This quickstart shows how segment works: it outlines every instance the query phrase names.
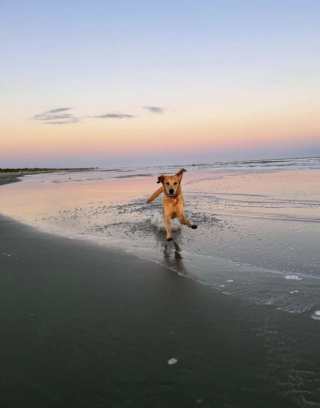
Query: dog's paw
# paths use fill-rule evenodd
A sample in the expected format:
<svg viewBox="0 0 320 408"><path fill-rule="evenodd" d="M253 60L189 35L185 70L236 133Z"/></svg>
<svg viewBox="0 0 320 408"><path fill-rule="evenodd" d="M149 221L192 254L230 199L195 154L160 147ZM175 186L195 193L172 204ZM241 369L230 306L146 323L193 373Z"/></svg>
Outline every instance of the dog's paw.
<svg viewBox="0 0 320 408"><path fill-rule="evenodd" d="M194 224L190 227L193 229L197 229L198 226L195 224Z"/></svg>
<svg viewBox="0 0 320 408"><path fill-rule="evenodd" d="M174 238L171 237L166 239L168 240L166 241L170 241Z"/></svg>

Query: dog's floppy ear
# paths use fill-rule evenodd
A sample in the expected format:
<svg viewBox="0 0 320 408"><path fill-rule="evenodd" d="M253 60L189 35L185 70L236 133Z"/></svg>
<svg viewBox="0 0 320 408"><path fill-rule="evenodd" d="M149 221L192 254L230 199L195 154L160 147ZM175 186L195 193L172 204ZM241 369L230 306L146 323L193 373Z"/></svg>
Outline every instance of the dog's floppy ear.
<svg viewBox="0 0 320 408"><path fill-rule="evenodd" d="M177 173L176 172L176 176L180 177L179 178L180 181L182 178L183 173L187 171L188 170L182 169Z"/></svg>
<svg viewBox="0 0 320 408"><path fill-rule="evenodd" d="M162 181L166 178L164 177L166 176L162 175L158 177L158 179L157 183L164 182Z"/></svg>

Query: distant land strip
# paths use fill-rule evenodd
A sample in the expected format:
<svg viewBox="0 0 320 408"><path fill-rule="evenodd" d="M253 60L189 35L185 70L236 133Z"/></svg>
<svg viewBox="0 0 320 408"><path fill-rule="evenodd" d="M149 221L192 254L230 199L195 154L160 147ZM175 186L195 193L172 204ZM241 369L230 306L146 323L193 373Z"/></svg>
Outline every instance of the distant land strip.
<svg viewBox="0 0 320 408"><path fill-rule="evenodd" d="M30 172L49 171L74 171L87 170L91 170L95 168L93 167L89 167L91 168L13 168L15 169L10 168L6 168L4 169L0 168L0 173L6 173L25 172Z"/></svg>

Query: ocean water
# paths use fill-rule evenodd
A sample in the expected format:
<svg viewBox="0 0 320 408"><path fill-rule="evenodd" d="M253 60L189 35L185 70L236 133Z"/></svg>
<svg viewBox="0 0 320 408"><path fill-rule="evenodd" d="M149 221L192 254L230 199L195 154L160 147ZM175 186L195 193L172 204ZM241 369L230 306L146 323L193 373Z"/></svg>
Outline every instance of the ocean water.
<svg viewBox="0 0 320 408"><path fill-rule="evenodd" d="M21 182L2 186L0 190L0 212L42 230L74 239L86 240L97 245L120 248L144 259L161 264L179 275L196 280L228 295L241 297L253 302L268 304L290 313L305 313L319 322L320 305L320 157L291 159L232 162L208 164L100 169L84 172L41 174L23 177ZM173 219L172 226L174 241L166 242L162 213L162 195L149 205L145 201L159 186L156 182L159 174L175 174L182 166L188 171L183 175L182 188L186 203L186 217L199 226L197 230L189 229Z"/></svg>

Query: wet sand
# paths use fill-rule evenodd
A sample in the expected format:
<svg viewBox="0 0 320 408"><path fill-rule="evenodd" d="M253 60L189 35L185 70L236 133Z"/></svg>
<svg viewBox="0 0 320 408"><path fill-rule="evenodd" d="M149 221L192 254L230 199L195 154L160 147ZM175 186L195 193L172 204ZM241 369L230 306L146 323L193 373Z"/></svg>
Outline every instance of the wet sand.
<svg viewBox="0 0 320 408"><path fill-rule="evenodd" d="M0 173L0 186L2 185L11 183L19 181L19 177L22 177L22 175L18 175L15 173Z"/></svg>
<svg viewBox="0 0 320 408"><path fill-rule="evenodd" d="M303 314L289 314L270 306L259 305L225 295L207 286L180 276L166 268L119 251L112 250L74 239L63 238L41 232L6 217L0 216L0 317L1 321L0 354L1 379L0 392L0 404L4 407L127 407L223 407L227 408L286 407L320 406L320 323ZM178 361L174 364L167 364L172 357Z"/></svg>

